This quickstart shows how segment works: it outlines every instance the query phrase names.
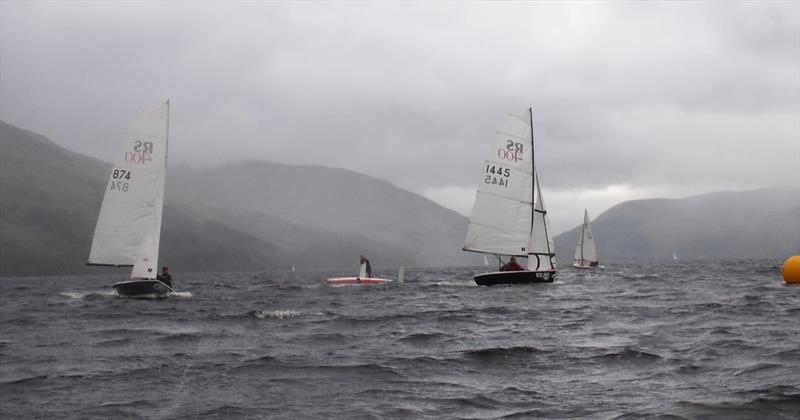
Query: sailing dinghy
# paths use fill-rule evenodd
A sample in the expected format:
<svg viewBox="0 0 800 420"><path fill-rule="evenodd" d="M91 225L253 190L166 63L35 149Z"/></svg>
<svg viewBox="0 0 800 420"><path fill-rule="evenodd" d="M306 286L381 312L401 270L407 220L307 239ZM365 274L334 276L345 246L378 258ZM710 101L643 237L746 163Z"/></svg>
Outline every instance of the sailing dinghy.
<svg viewBox="0 0 800 420"><path fill-rule="evenodd" d="M578 239L578 244L574 256L573 267L583 269L593 268L598 266L598 260L590 222L587 209L585 209L584 219L580 235Z"/></svg>
<svg viewBox="0 0 800 420"><path fill-rule="evenodd" d="M142 113L127 132L122 147L115 161L106 188L99 214L87 265L132 267L131 279L112 285L120 296L148 298L165 297L174 292L170 286L157 279L159 250L166 171L169 124L169 100L156 108Z"/></svg>
<svg viewBox="0 0 800 420"><path fill-rule="evenodd" d="M390 283L392 280L388 279L367 277L366 266L364 262L360 267L359 275L355 277L346 277L330 278L326 280L326 284L333 286L348 286L369 285ZM401 266L401 273L403 269Z"/></svg>
<svg viewBox="0 0 800 420"><path fill-rule="evenodd" d="M511 114L496 134L490 159L484 163L481 182L477 191L463 250L501 256L527 257L527 269L520 271L502 271L479 274L474 277L476 284L484 285L552 282L557 274L554 260L555 248L551 235L549 220L543 199L534 159L532 109L520 114Z"/></svg>

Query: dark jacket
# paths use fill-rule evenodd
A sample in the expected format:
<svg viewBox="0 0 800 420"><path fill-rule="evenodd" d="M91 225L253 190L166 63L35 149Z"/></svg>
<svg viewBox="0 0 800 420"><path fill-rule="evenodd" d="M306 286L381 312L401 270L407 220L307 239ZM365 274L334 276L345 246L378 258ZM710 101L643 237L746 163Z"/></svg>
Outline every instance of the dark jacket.
<svg viewBox="0 0 800 420"><path fill-rule="evenodd" d="M524 269L521 265L516 262L509 262L503 266L501 270L502 271L523 271Z"/></svg>
<svg viewBox="0 0 800 420"><path fill-rule="evenodd" d="M167 272L163 272L162 274L157 274L157 279L161 281L170 287L172 287L171 275Z"/></svg>

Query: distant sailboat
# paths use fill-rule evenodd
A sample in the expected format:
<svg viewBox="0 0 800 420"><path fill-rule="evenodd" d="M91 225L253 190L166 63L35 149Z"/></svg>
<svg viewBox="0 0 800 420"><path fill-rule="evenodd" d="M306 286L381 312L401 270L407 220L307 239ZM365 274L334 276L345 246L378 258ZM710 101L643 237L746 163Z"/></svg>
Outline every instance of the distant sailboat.
<svg viewBox="0 0 800 420"><path fill-rule="evenodd" d="M578 268L593 268L598 266L598 261L595 243L593 237L592 230L589 218L588 211L585 209L584 219L580 235L578 239L578 244L575 253L573 267Z"/></svg>
<svg viewBox="0 0 800 420"><path fill-rule="evenodd" d="M166 170L169 127L169 100L155 109L142 113L126 133L122 148L114 163L99 213L87 265L132 267L131 280L112 285L119 295L134 297L164 297L173 292L172 287L157 279L158 264Z"/></svg>
<svg viewBox="0 0 800 420"><path fill-rule="evenodd" d="M677 255L675 255L677 254L673 252L673 253L672 257L673 261L677 261L679 260Z"/></svg>
<svg viewBox="0 0 800 420"><path fill-rule="evenodd" d="M517 271L502 271L480 274L474 277L477 285L552 282L557 274L554 260L555 250L548 218L543 200L534 158L532 109L524 113L510 115L495 136L495 142L490 159L486 161L473 207L463 250L503 256L527 257L527 270Z"/></svg>

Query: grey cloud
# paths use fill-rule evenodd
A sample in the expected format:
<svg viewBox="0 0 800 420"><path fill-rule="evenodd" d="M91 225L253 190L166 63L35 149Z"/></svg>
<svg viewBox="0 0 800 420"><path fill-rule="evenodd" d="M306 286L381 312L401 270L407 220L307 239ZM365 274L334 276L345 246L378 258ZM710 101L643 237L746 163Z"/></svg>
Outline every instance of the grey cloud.
<svg viewBox="0 0 800 420"><path fill-rule="evenodd" d="M214 165L243 158L342 167L380 177L414 191L445 185L472 186L495 131L507 113L533 106L540 168L549 188L564 190L599 188L612 184L692 186L702 181L710 189L792 182L797 178L800 95L800 6L792 2L719 4L715 3L437 3L433 4L369 3L1 3L0 9L0 117L13 124L39 131L75 150L106 159L114 152L121 131L137 110L168 97L173 99L171 159L183 165Z"/></svg>

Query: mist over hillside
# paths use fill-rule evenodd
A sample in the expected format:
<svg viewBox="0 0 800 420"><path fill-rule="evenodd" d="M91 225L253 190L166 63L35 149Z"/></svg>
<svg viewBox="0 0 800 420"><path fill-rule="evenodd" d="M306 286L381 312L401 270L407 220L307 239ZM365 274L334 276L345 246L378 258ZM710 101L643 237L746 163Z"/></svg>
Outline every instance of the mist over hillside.
<svg viewBox="0 0 800 420"><path fill-rule="evenodd" d="M160 262L169 265L177 272L283 270L290 268L356 270L359 253L368 255L376 270L405 266L481 265L482 255L461 251L468 219L418 195L400 189L387 182L342 169L248 161L212 169L168 168ZM0 276L56 275L107 272L112 269L85 266L97 216L111 164L64 149L41 135L0 122ZM717 192L681 199L656 199L628 201L611 208L592 221L600 262L649 261L670 262L674 252L681 260L748 258L781 258L800 253L800 192L797 187L779 187L741 192ZM571 264L580 225L555 237L557 258L562 267ZM577 226L583 215L575 214Z"/></svg>
<svg viewBox="0 0 800 420"><path fill-rule="evenodd" d="M600 262L648 261L661 262L673 261L673 253L681 260L704 260L747 258L773 258L782 260L791 255L800 253L800 192L797 187L774 187L742 192L716 192L679 199L652 199L627 201L613 207L592 220L592 228ZM558 261L562 265L571 265L581 226L574 228L555 237Z"/></svg>
<svg viewBox="0 0 800 420"><path fill-rule="evenodd" d="M417 195L401 190L388 183L348 171L314 166L290 166L259 162L247 162L210 170L170 168L168 172L162 233L161 263L171 265L175 271L239 271L285 269L291 267L357 269L358 254L369 255L376 269L381 267L471 264L478 257L460 252L466 218ZM54 275L107 272L105 268L90 268L85 265L106 181L111 168L110 164L64 149L43 136L0 122L0 276Z"/></svg>

